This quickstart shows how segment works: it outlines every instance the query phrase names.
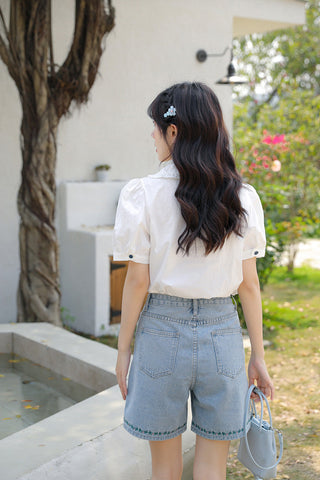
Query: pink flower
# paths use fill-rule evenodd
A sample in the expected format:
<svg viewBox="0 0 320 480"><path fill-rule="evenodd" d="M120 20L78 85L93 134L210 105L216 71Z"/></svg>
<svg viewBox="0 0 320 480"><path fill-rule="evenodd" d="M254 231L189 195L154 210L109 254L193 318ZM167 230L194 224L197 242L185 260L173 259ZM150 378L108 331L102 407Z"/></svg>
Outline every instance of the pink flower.
<svg viewBox="0 0 320 480"><path fill-rule="evenodd" d="M269 167L269 165L265 162L263 162L263 167L266 169L270 168Z"/></svg>
<svg viewBox="0 0 320 480"><path fill-rule="evenodd" d="M272 142L272 137L269 135L265 137L262 141L262 143L269 144L273 143Z"/></svg>
<svg viewBox="0 0 320 480"><path fill-rule="evenodd" d="M272 164L271 169L274 172L279 172L281 169L281 163L278 159L274 160Z"/></svg>
<svg viewBox="0 0 320 480"><path fill-rule="evenodd" d="M284 143L285 141L285 135L283 134L279 135L274 135L273 137L270 135L265 136L262 140L262 143L269 144L269 145L273 144Z"/></svg>
<svg viewBox="0 0 320 480"><path fill-rule="evenodd" d="M273 144L284 143L285 141L285 135L283 134L281 135L275 135L272 141Z"/></svg>

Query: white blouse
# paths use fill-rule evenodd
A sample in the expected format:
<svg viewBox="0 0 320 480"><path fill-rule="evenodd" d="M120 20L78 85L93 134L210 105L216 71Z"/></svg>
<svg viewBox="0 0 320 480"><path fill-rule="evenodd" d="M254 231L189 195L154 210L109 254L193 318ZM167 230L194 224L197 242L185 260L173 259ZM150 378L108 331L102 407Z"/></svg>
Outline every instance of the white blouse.
<svg viewBox="0 0 320 480"><path fill-rule="evenodd" d="M176 255L177 241L185 226L178 203L174 195L178 184L179 174L172 160L162 162L160 171L146 177L129 181L121 191L116 216L113 240L113 259L119 261L128 260L149 265L150 275L150 285L148 291L152 293L159 293L188 298L201 298L226 297L236 293L242 281L242 260L250 258L264 256L266 243L263 212L259 196L251 185L244 184L240 192L241 203L248 213L246 226L243 231L243 237L232 234L225 242L222 248L206 256L202 240L196 240L192 245L188 256L179 251Z"/></svg>

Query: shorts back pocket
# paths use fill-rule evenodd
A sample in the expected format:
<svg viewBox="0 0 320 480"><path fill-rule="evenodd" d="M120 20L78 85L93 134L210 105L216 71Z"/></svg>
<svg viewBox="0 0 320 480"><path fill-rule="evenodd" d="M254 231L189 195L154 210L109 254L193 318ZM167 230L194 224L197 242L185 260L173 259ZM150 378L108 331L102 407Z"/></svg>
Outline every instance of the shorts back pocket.
<svg viewBox="0 0 320 480"><path fill-rule="evenodd" d="M241 328L226 328L224 329L218 330L211 333L216 360L217 370L219 374L229 377L234 378L242 371L245 366L245 358Z"/></svg>
<svg viewBox="0 0 320 480"><path fill-rule="evenodd" d="M175 331L153 329L145 327L141 329L138 341L139 341L138 356L140 370L153 378L158 378L163 376L172 374L175 366L176 356L178 348L179 333Z"/></svg>

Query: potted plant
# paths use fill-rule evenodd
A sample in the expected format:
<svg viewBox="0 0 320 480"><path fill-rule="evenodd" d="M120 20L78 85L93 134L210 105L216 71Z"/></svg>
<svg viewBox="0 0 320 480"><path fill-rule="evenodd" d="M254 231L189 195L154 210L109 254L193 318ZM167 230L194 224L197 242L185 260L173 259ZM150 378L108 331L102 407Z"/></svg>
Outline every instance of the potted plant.
<svg viewBox="0 0 320 480"><path fill-rule="evenodd" d="M109 173L108 171L110 170L111 166L107 164L96 165L95 169L97 181L99 181L104 182L109 180Z"/></svg>

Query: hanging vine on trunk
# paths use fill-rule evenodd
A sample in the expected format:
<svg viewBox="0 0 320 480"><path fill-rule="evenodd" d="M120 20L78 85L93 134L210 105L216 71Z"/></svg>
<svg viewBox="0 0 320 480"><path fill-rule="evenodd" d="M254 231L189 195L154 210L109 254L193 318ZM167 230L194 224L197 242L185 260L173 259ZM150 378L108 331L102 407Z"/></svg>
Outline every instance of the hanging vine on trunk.
<svg viewBox="0 0 320 480"><path fill-rule="evenodd" d="M30 322L43 321L61 325L60 313L59 262L58 244L55 226L55 210L56 190L55 179L56 157L56 142L58 126L61 117L68 112L73 101L79 105L86 102L97 73L102 52L102 40L114 27L115 11L111 0L108 0L106 9L104 0L75 0L75 27L71 48L63 64L57 67L54 60L51 19L51 0L11 0L9 26L7 27L2 9L0 8L0 56L6 66L18 89L22 107L21 140L22 163L21 184L18 195L18 209L20 217L19 239L20 247L20 263L21 267L18 290L18 321Z"/></svg>

